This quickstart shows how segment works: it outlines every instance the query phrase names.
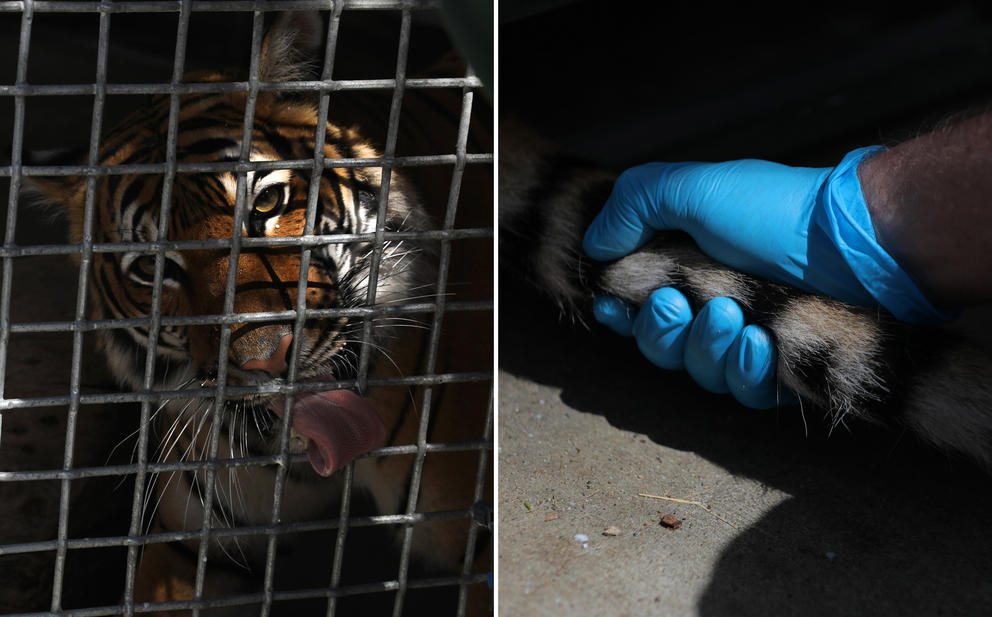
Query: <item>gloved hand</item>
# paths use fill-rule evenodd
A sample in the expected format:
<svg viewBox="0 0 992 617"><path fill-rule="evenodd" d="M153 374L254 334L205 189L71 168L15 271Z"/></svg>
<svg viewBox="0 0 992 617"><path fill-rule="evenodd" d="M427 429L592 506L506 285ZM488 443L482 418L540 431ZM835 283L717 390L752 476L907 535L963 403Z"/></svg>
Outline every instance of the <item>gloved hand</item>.
<svg viewBox="0 0 992 617"><path fill-rule="evenodd" d="M634 336L641 351L654 365L671 370L686 369L693 378L707 390L719 393L731 392L737 400L746 406L761 409L794 402L796 398L791 392L779 389L776 378L777 354L772 338L764 328L756 325L745 325L742 311L736 302L728 298L717 298L707 303L694 320L688 301L682 293L670 286L654 291L639 311L614 297L602 296L596 298L593 306L596 319L622 335Z"/></svg>
<svg viewBox="0 0 992 617"><path fill-rule="evenodd" d="M902 320L918 322L946 319L930 303L877 241L857 175L858 162L880 150L881 146L851 151L836 168L794 168L765 161L745 160L722 163L653 163L629 169L620 176L604 208L587 231L583 246L591 258L605 262L621 257L645 243L657 230L678 229L688 232L707 255L734 268L815 293L866 306L881 305ZM630 330L647 357L663 368L686 368L703 387L718 392L732 391L742 403L754 407L769 407L782 397L774 392L775 351L768 333L754 326L745 327L740 309L733 301L719 298L706 305L694 322L687 302L676 290L658 290L636 317L615 299L598 299L595 305L596 318L619 331Z"/></svg>

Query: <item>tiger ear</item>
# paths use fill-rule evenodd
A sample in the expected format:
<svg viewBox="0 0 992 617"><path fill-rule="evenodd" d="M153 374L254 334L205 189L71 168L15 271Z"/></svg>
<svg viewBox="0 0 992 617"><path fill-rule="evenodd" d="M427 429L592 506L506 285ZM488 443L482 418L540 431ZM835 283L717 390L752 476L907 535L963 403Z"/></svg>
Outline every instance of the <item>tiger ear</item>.
<svg viewBox="0 0 992 617"><path fill-rule="evenodd" d="M323 47L325 35L324 19L318 11L287 11L279 13L263 39L260 62L260 80L264 82L278 82L310 79L320 75L319 52Z"/></svg>
<svg viewBox="0 0 992 617"><path fill-rule="evenodd" d="M57 207L61 214L69 214L83 201L85 193L85 177L65 175L55 176L32 176L23 177L22 193L35 198L39 202ZM22 157L24 166L59 166L84 164L86 159L86 150L77 148L62 148L49 150L25 150Z"/></svg>

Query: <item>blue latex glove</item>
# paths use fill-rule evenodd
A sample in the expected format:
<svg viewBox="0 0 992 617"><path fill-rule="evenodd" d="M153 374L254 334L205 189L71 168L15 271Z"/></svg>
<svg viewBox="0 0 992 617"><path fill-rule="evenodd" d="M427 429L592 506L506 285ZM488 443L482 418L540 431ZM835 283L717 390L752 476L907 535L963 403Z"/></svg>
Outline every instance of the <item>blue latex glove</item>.
<svg viewBox="0 0 992 617"><path fill-rule="evenodd" d="M777 354L772 338L765 329L755 325L744 325L743 313L737 303L728 298L717 298L707 303L694 320L688 301L680 291L670 287L656 290L639 311L614 297L600 296L595 299L593 308L597 320L623 335L634 336L642 353L657 366L672 370L684 369L707 390L719 393L731 392L740 403L752 408L764 409L797 401L793 393L779 389L775 375Z"/></svg>
<svg viewBox="0 0 992 617"><path fill-rule="evenodd" d="M917 322L939 321L947 317L932 306L904 272L877 242L857 175L857 164L882 148L874 147L851 151L836 168L794 168L765 161L745 160L722 163L654 163L629 169L620 176L605 207L587 230L583 247L591 258L602 261L617 259L644 244L657 230L678 229L688 232L707 255L737 269L813 292L868 306L880 304L902 320ZM739 306L724 297L710 302L694 321L686 299L673 289L656 292L636 317L614 299L598 299L594 308L598 319L620 332L630 331L647 357L663 368L686 368L701 385L714 392L732 391L742 403L754 407L770 407L783 398L774 391L775 351L768 333L754 326L745 327Z"/></svg>

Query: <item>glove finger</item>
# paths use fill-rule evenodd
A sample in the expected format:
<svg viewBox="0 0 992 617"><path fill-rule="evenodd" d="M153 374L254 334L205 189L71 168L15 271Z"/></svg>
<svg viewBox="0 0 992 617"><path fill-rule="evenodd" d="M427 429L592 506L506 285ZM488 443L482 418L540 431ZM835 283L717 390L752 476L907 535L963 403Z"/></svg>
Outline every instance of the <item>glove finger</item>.
<svg viewBox="0 0 992 617"><path fill-rule="evenodd" d="M658 230L669 228L657 213L661 210L658 203L657 192L658 183L672 164L660 163L650 163L625 170L618 178L604 207L597 215L587 230L583 242L584 251L594 260L605 261L616 259L631 252L645 243Z"/></svg>
<svg viewBox="0 0 992 617"><path fill-rule="evenodd" d="M596 320L622 336L632 336L633 324L637 313L636 309L629 304L613 296L597 295L593 302L593 313Z"/></svg>
<svg viewBox="0 0 992 617"><path fill-rule="evenodd" d="M717 393L725 393L729 391L726 379L726 367L728 351L744 326L744 317L739 305L730 298L720 297L709 301L699 313L692 325L686 344L684 361L687 371L706 390Z"/></svg>
<svg viewBox="0 0 992 617"><path fill-rule="evenodd" d="M777 351L770 335L764 328L754 325L748 325L741 330L728 351L726 365L726 381L730 391L741 404L754 409L768 409L780 404L776 378L777 360ZM791 402L791 396L788 401L781 402Z"/></svg>
<svg viewBox="0 0 992 617"><path fill-rule="evenodd" d="M662 288L653 292L647 301L641 308L634 322L633 334L642 353L654 364L664 369L677 370L684 368L683 358L685 346L692 320L692 311L688 301L682 293L673 288Z"/></svg>

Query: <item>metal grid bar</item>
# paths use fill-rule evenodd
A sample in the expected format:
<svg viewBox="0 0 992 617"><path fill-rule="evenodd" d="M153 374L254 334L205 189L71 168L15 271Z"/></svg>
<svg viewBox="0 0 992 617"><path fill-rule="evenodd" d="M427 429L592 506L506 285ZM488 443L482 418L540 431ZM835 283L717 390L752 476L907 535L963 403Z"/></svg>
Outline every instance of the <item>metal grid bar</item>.
<svg viewBox="0 0 992 617"><path fill-rule="evenodd" d="M317 206L324 169L324 150L329 102L329 93L321 93L315 127L313 160L303 235L312 235L315 226ZM279 523L288 467L290 429L292 425L294 392L289 392L283 403L283 423L280 439L280 457L273 489L273 505L270 519L272 524ZM297 285L296 316L293 327L293 341L302 340L306 309L311 253L311 247L302 247ZM267 538L263 583L263 602L259 617L268 617L273 600L274 589L273 585L277 535L269 534ZM337 6L328 23L328 35L322 72L322 79L330 80L333 69L334 54L336 46L336 30L340 17L340 6ZM299 363L300 345L291 345L287 378L290 384L295 384ZM342 509L348 510L348 495L345 495Z"/></svg>
<svg viewBox="0 0 992 617"><path fill-rule="evenodd" d="M437 280L437 301L439 308L434 314L424 373L430 376L435 370L443 318L451 250L450 243L442 241ZM423 465L426 454L427 435L430 422L433 389L428 386L424 388L417 439L418 451L413 464L406 507L407 514L415 512L419 496ZM401 617L403 595L407 582L413 527L407 524L404 531L398 578L401 584L401 592L397 594L392 617ZM454 225L464 165L463 159L453 170L443 229L451 229ZM467 148L467 140L471 117L473 93L466 89L463 93L462 108L456 146L456 156L463 156Z"/></svg>
<svg viewBox="0 0 992 617"><path fill-rule="evenodd" d="M263 34L263 13L257 10L253 15L253 25L249 74L249 88L244 112L240 162L250 161L255 107L258 95L257 84L259 80L261 47ZM244 225L245 207L247 196L247 173L239 173L237 177L236 198L232 226L232 242L229 254L229 264L224 294L223 314L233 314L235 289L239 269L242 231ZM216 459L220 440L221 414L226 394L228 361L230 349L231 329L230 324L221 324L218 348L217 392L211 411L211 422L207 460ZM203 516L194 589L194 600L201 600L203 595L212 525L213 505L216 481L216 469L208 467L201 497ZM194 607L192 617L199 617L200 609Z"/></svg>
<svg viewBox="0 0 992 617"><path fill-rule="evenodd" d="M155 611L200 610L237 606L256 605L263 601L264 593L246 594L215 599L150 603L143 603L135 607L135 612L140 614ZM273 594L274 601L328 598L334 598L378 592L386 592L398 590L399 582L394 580L328 589L324 588L277 592ZM486 575L481 574L468 577L443 577L419 579L408 583L408 588L420 589L477 584L487 581ZM67 617L99 617L119 615L122 606L105 606L92 608L60 611L59 615ZM4 617L51 617L52 613L48 612L11 614Z"/></svg>
<svg viewBox="0 0 992 617"><path fill-rule="evenodd" d="M0 482L78 479L114 476L122 476L137 472L140 467L136 464L79 468L71 470L27 471L0 472ZM197 470L212 467L219 469L254 466L263 466L276 463L281 459L275 455L222 459L207 461L164 463L148 463L145 467L150 473L166 473ZM425 446L426 452L456 452L470 450L492 450L492 444L486 441L432 443ZM418 450L416 445L379 447L357 457L355 459L415 454ZM306 460L306 455L289 455L287 460L291 462L302 462ZM0 547L0 554L4 554L2 545Z"/></svg>
<svg viewBox="0 0 992 617"><path fill-rule="evenodd" d="M98 164L105 95L101 87L106 83L109 40L110 13L101 13L99 17L98 50L88 160L89 166ZM86 181L82 237L82 253L80 261L76 308L76 320L86 317L90 266L92 258L93 229L95 212L96 179L91 177ZM65 439L64 470L72 469L75 445L75 431L78 415L82 366L83 332L77 330L73 335L70 386L70 397ZM61 607L67 543L71 480L67 478L61 481L60 507L58 529L58 543L53 584L51 611L59 611Z"/></svg>
<svg viewBox="0 0 992 617"><path fill-rule="evenodd" d="M141 405L137 458L138 467L133 494L129 537L140 535L146 503L148 464L148 445L152 414L150 401L143 401ZM169 116L166 140L166 160L169 167L163 177L157 238L159 243L168 239L169 219L176 168L177 137L179 120L180 100L178 93L170 96ZM162 318L162 298L166 250L160 245L155 255L155 264L151 313L143 388L150 391L154 385L158 341ZM172 79L172 85L182 81L185 64L185 54L190 15L189 6L191 0L185 0L182 4L178 20ZM126 561L124 596L124 617L131 617L134 613L134 594L138 561L138 545L128 546Z"/></svg>
<svg viewBox="0 0 992 617"><path fill-rule="evenodd" d="M181 10L182 0L116 1L108 5L102 2L81 2L41 0L35 2L34 11L40 13L148 13L178 12ZM336 3L331 0L193 0L190 9L195 12L250 12L316 10L331 10ZM423 10L439 8L440 2L429 0L347 0L346 5L349 10L375 10L402 9ZM0 3L0 12L23 12L23 0L5 0Z"/></svg>
<svg viewBox="0 0 992 617"><path fill-rule="evenodd" d="M204 83L146 84L107 84L105 91L108 95L202 94L248 92L249 82L209 82ZM259 82L258 91L299 92L328 92L358 90L393 90L397 85L395 79L365 79L361 80L306 80L283 82ZM96 94L93 84L17 84L13 85L0 85L0 96L75 96ZM410 78L409 83L412 88L423 89L437 89L457 87L482 87L482 83L477 77L460 78Z"/></svg>
<svg viewBox="0 0 992 617"><path fill-rule="evenodd" d="M70 539L68 543L69 549L84 549L126 547L143 547L149 545L197 539L200 530L196 531L155 533L134 537L127 536L115 537ZM216 538L244 538L341 529L345 523L337 519L259 526L215 529L213 532ZM474 513L471 509L456 510L406 515L389 515L354 517L347 521L349 527L388 527L404 524L414 525L429 522L472 518ZM37 542L5 545L3 555L9 555L53 551L57 545L56 541Z"/></svg>
<svg viewBox="0 0 992 617"><path fill-rule="evenodd" d="M161 249L168 251L180 251L230 248L231 239L219 239L180 241L93 243L91 249L93 253L114 253L133 252L153 255ZM313 247L334 244L369 241L375 239L375 233L317 235L288 237L272 237L242 238L242 248L251 248L297 246ZM490 228L465 228L454 230L439 230L419 232L384 232L384 238L388 240L416 239L421 240L442 240L480 238L491 238L494 231ZM0 247L0 257L30 257L81 253L81 244L50 244L40 245Z"/></svg>
<svg viewBox="0 0 992 617"><path fill-rule="evenodd" d="M80 165L40 166L21 166L21 176L97 176L131 174L149 174L160 175L170 169L167 163L92 166ZM196 163L177 163L177 173L189 173L241 172L259 170L286 169L309 169L313 162L309 160ZM385 166L400 167L429 166L455 163L456 159L455 155L426 155L390 158L341 158L325 160L327 167L343 168L356 167ZM494 160L492 153L466 155L469 163L492 164ZM12 167L0 167L0 177L13 175Z"/></svg>
<svg viewBox="0 0 992 617"><path fill-rule="evenodd" d="M118 547L143 547L148 545L198 539L201 530L143 534L139 536L130 536L70 539L67 547L74 549L109 548ZM344 523L337 519L325 520L213 529L213 535L217 538L243 538L340 529ZM470 518L474 515L471 509L456 510L405 515L388 515L353 517L347 523L352 527L383 527L404 524L412 525L426 522ZM57 541L52 540L8 545L4 545L4 555L51 551L57 549Z"/></svg>
<svg viewBox="0 0 992 617"><path fill-rule="evenodd" d="M336 591L340 586L345 545L349 529L354 523L350 516L351 512L351 500L354 475L355 462L351 461L344 469L344 477L341 489L341 499L338 518L339 526L336 533L331 562L331 572L328 588ZM328 38L325 52L323 76L330 77L336 54L336 41L340 24L341 8L337 5L329 17L327 34ZM327 599L326 617L333 617L337 607L337 595L330 595ZM321 121L317 126L323 126L325 106L325 100L329 107L329 95L321 94L319 117ZM322 157L322 153L315 147L314 156L315 162Z"/></svg>
<svg viewBox="0 0 992 617"><path fill-rule="evenodd" d="M152 322L150 318L128 318L55 322L33 322L13 324L10 328L11 333L26 333L104 330L127 327L147 326ZM275 321L288 321L296 318L297 314L293 311L260 312L243 314L162 317L161 325L213 325ZM306 318L364 317L418 313L432 313L437 311L437 307L432 302L391 306L317 309L308 309L305 313ZM491 301L451 302L450 312L464 311L491 310L493 305Z"/></svg>
<svg viewBox="0 0 992 617"><path fill-rule="evenodd" d="M148 401L159 401L170 399L215 397L216 388L205 387L193 390L186 390L139 392L122 392L79 395L79 404L137 403ZM490 372L466 372L456 373L370 379L366 380L368 386L435 385L447 383L475 381L486 381L492 378ZM295 388L297 392L357 387L357 380L342 380L333 383L309 382L292 386L270 385L248 386L228 386L227 391L233 396L240 396L248 394L287 394ZM71 401L70 396L53 396L16 399L8 399L0 402L0 412L22 408L66 405Z"/></svg>
<svg viewBox="0 0 992 617"><path fill-rule="evenodd" d="M470 562L460 578L407 580L412 525L429 519L473 516L473 511L415 514L421 467L426 452L479 450L480 460L475 492L477 501L484 486L485 460L492 447L488 427L483 442L427 444L426 429L431 403L431 386L447 383L492 380L490 372L434 374L440 324L446 310L491 310L492 302L444 302L450 240L492 236L492 229L452 230L458 183L465 164L492 164L492 153L465 153L465 139L460 130L458 154L409 157L394 157L403 88L461 87L465 92L464 121L470 114L471 90L482 85L473 75L460 79L405 80L405 69L411 11L436 6L429 2L351 1L347 9L401 8L403 17L396 79L332 82L327 69L322 81L270 84L258 82L257 67L263 11L332 6L337 17L344 3L314 2L201 2L193 0L170 2L27 2L0 2L0 12L17 11L23 13L17 84L0 87L0 95L15 96L15 136L11 166L0 169L0 176L12 177L7 235L0 256L4 261L4 289L0 291L0 396L6 369L6 352L10 333L73 331L72 387L69 396L0 400L0 411L69 403L64 469L50 472L0 472L0 482L57 479L62 482L58 539L50 542L0 546L0 555L56 549L57 553L51 612L66 615L135 614L158 609L193 609L194 616L205 608L262 603L265 616L273 601L326 596L331 616L338 596L375 591L396 591L394 614L400 614L406 589L433 586L460 586L459 615L463 612L466 587L485 581L485 575L467 576ZM339 520L294 525L278 524L282 484L287 464L303 460L306 456L288 454L288 430L292 393L328 388L328 384L293 384L298 354L292 354L289 386L228 388L224 376L232 323L278 319L293 320L297 336L306 318L349 314L368 316L391 313L418 312L434 314L426 374L411 378L368 379L367 358L357 383L337 382L330 387L425 385L423 412L417 445L380 448L362 457L417 453L407 515L349 518L352 467L347 468ZM175 137L182 72L186 30L191 11L254 10L252 74L248 82L222 84L214 91L249 91L241 161L233 166L238 175L237 213L243 212L246 172L255 169L321 169L324 165L336 167L383 166L383 181L375 234L352 234L356 238L312 236L316 191L309 201L307 231L303 238L241 240L237 233L229 240L181 243L167 241L165 232L171 182L177 172L231 170L232 164L183 165L175 161ZM303 299L295 311L246 315L233 314L234 273L228 277L223 315L171 319L160 312L165 251L228 247L233 264L243 246L299 246L305 261L313 247L356 240L375 240L375 256L369 284L369 306L358 309L308 310ZM253 103L260 90L321 92L321 118L326 117L326 101L330 92L352 89L394 89L385 156L377 159L326 160L316 152L313 161L249 162ZM155 358L154 343L146 356L144 392L83 395L80 390L82 335L89 330L147 324L153 332L179 321L191 323L214 323L221 326L219 386L194 392L152 392ZM25 79L32 7L35 12L99 12L100 24L97 80L84 86L28 86ZM173 80L171 84L121 85L105 83L110 15L125 12L180 12ZM171 102L166 164L98 166L103 103L108 93L170 93ZM23 166L21 158L25 96L94 94L89 163L81 166ZM82 244L20 247L14 243L17 187L22 177L41 175L86 175L85 235ZM143 243L94 244L92 236L95 179L100 176L127 173L165 174L158 241ZM12 259L18 256L82 253L75 321L40 324L9 324ZM136 320L85 320L89 267L94 252L142 252L155 255L155 287L152 316ZM226 396L250 391L286 393L286 419L279 456L217 460L219 411ZM423 233L384 232L383 224L392 167L455 164L445 229ZM76 418L80 405L127 401L142 403L138 461L135 465L72 469ZM438 302L394 307L374 306L378 265L384 241L409 237L438 240L443 244ZM182 464L148 463L147 425L151 403L167 399L211 397L215 398L209 460ZM126 538L68 540L69 486L76 479L136 473L131 530ZM199 537L201 543L195 597L191 602L152 605L132 602L137 550L146 544ZM203 528L176 534L140 535L141 496L146 475L181 469L207 472ZM66 550L108 546L128 546L127 581L123 606L65 611L60 607ZM210 508L217 469L273 464L279 466L271 526L212 530ZM211 538L255 534L269 537L263 593L215 600L202 599L207 547ZM339 529L329 588L278 593L271 587L277 534L309 529ZM339 587L342 557L347 526L405 525L398 580L353 587ZM306 268L302 268L297 292L306 288ZM473 551L476 530L473 526L466 557ZM329 25L329 32L336 28L336 16ZM237 214L234 229L241 229Z"/></svg>
<svg viewBox="0 0 992 617"><path fill-rule="evenodd" d="M397 86L393 93L390 108L384 153L388 158L395 155L406 72L410 38L411 15L409 10L403 9L397 55L395 77ZM392 171L391 167L383 166L376 226L376 237L370 265L367 304L375 305L377 280L384 244L383 236ZM358 380L360 388L364 389L370 362L370 342L372 334L371 319L365 319L363 338L365 342L359 362ZM394 599L394 616L402 606L406 590L402 580ZM400 559L401 563L409 559L410 547L405 544L401 547ZM422 416L430 411L422 406L421 411ZM441 298L442 290L436 290L437 298ZM428 376L433 369L425 371Z"/></svg>
<svg viewBox="0 0 992 617"><path fill-rule="evenodd" d="M480 449L473 499L473 503L477 504L484 498L486 473L488 469L488 461L492 448L488 450ZM480 525L478 520L470 527L463 560L462 577L470 576L473 565L475 549ZM493 387L491 386L483 437L484 441L490 441L493 422L495 392ZM457 617L464 617L467 606L468 592L468 584L463 584L459 590L458 602L456 614Z"/></svg>
<svg viewBox="0 0 992 617"><path fill-rule="evenodd" d="M25 111L24 96L17 96L14 101L14 123L12 140L11 167L11 179L9 188L7 220L3 248L14 247L15 237L18 206L18 198L21 184ZM7 369L7 356L10 332L10 314L13 268L13 260L4 254L3 260L2 287L0 287L0 400L5 392ZM31 30L33 18L33 4L31 0L25 0L23 7L19 43L16 80L18 84L26 82Z"/></svg>
<svg viewBox="0 0 992 617"><path fill-rule="evenodd" d="M410 11L403 9L397 55L395 78L396 85L391 99L384 152L385 158L391 158L395 156L398 135L399 119L403 96L410 35ZM388 204L392 167L383 164L381 173L380 190L375 228L375 237L369 270L366 303L369 307L375 305L378 275L382 253L385 242L384 237L386 215ZM369 367L372 332L372 321L366 318L363 330L363 344L359 361L358 378L360 392L364 391Z"/></svg>

